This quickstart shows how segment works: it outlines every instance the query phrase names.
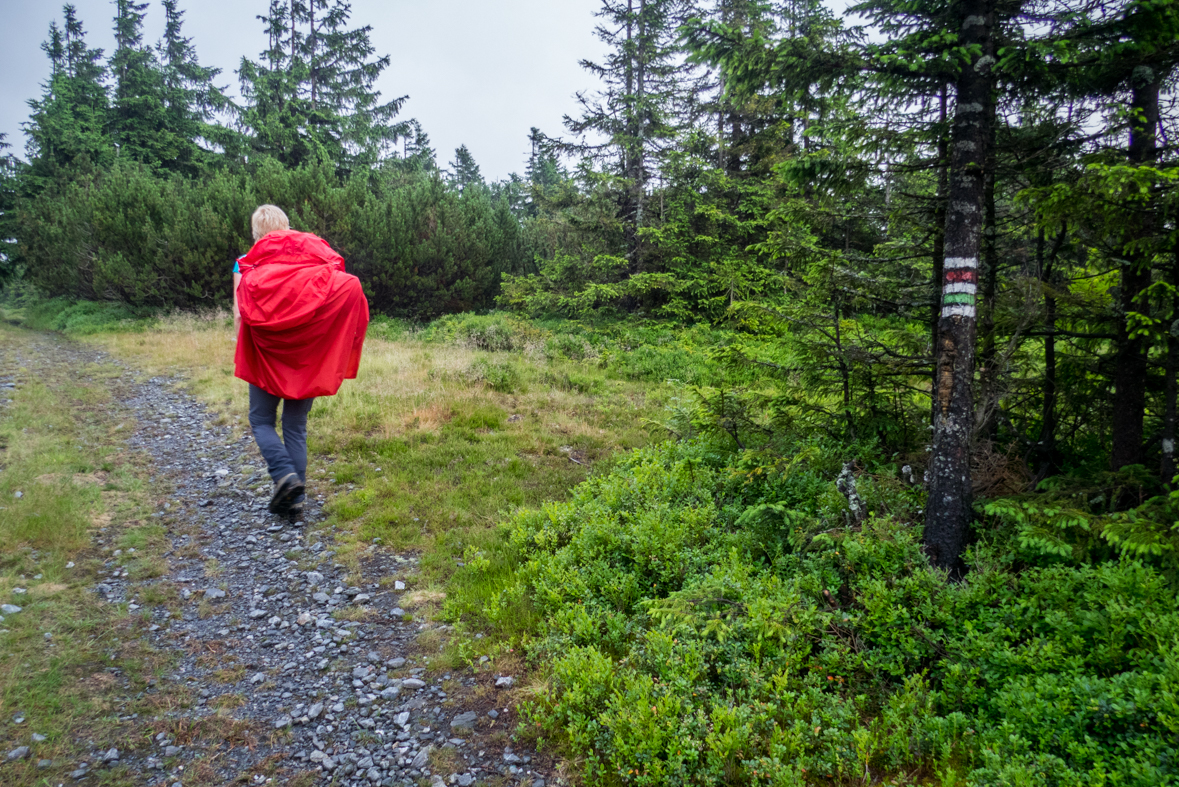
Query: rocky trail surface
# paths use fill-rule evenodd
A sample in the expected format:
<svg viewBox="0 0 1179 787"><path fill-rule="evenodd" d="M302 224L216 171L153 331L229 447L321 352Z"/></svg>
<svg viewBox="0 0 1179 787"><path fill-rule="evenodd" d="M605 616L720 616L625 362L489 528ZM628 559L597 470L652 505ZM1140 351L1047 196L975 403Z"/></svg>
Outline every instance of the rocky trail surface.
<svg viewBox="0 0 1179 787"><path fill-rule="evenodd" d="M141 629L154 648L172 655L163 671L145 689L177 698L152 718L142 718L141 742L125 750L97 751L68 774L75 784L106 783L105 772L116 768L129 782L165 786L277 783L351 785L551 785L560 782L538 752L511 747L515 716L508 697L514 679L485 668L433 674L414 642L423 631L439 625L415 620L399 606L416 570L415 557L372 548L363 562L364 581L349 583L323 522L323 491L310 485L304 520L293 522L267 513L270 483L252 439L215 422L202 405L179 389L180 378L144 379L136 370L90 346L32 334L24 363L32 368L45 364L108 364L123 373L109 376L119 417L133 423L125 448L142 453L163 502L151 515L165 530L162 575L135 582L117 550L109 551L93 590L112 604L125 604L129 614L150 616ZM165 596L171 603L149 603Z"/></svg>

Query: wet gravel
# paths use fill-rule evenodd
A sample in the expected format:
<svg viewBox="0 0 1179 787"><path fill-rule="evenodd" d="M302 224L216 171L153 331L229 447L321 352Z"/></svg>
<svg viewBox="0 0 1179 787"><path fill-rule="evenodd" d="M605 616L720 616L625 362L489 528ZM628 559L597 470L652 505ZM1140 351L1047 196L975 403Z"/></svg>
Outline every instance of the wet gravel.
<svg viewBox="0 0 1179 787"><path fill-rule="evenodd" d="M271 483L252 440L214 422L202 405L180 390L178 376L140 381L136 370L89 346L41 336L30 349L40 362L113 364L124 372L108 381L119 405L134 422L126 447L150 457L154 484L171 491L167 502L151 515L165 528L167 570L161 577L131 581L114 552L93 589L111 603L127 603L132 613L150 616L147 636L154 647L176 653L175 661L148 691L189 697L188 704L139 721L169 730L190 729L203 722L224 730L217 757L209 763L207 743L160 731L134 750L97 752L70 773L75 783L98 782L101 770L117 765L148 785L261 784L284 779L264 775L266 763L278 763L288 776L303 772L332 785L517 784L535 787L564 783L536 751L507 746L515 715L506 695L514 679L491 672L428 673L412 644L421 631L446 627L412 620L401 607L401 593L416 571L416 558L371 546L364 560L365 581L351 586L335 556L329 529L316 530L324 518L322 493L311 482L303 519L294 522L266 512ZM162 585L178 595L178 603L152 605L143 601L148 585ZM194 781L196 759L206 760L201 780ZM444 774L433 771L436 762L448 763Z"/></svg>

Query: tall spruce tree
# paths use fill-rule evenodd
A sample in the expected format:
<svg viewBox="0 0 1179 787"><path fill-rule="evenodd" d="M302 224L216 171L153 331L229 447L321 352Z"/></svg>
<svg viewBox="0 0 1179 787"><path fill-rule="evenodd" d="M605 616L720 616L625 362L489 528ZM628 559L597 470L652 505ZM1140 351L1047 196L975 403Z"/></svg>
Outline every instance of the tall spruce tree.
<svg viewBox="0 0 1179 787"><path fill-rule="evenodd" d="M525 174L519 185L520 198L518 208L518 215L535 218L540 212L550 191L567 180L568 174L562 167L559 154L560 145L535 127L531 127L529 135L530 150L525 165Z"/></svg>
<svg viewBox="0 0 1179 787"><path fill-rule="evenodd" d="M232 105L222 89L213 84L221 70L201 66L190 38L183 37L183 12L178 5L178 0L163 0L165 27L163 35L156 48L162 75L165 128L182 142L176 159L164 163L170 169L196 175L201 165L211 160L211 152L201 145L202 141L209 146L233 149L236 141L231 133L217 122L218 113L232 110Z"/></svg>
<svg viewBox="0 0 1179 787"><path fill-rule="evenodd" d="M17 217L19 170L22 164L17 157L11 153L11 145L7 142L7 133L0 133L0 287L15 275L18 246L16 241L17 229Z"/></svg>
<svg viewBox="0 0 1179 787"><path fill-rule="evenodd" d="M315 150L313 142L306 132L306 117L308 111L299 98L302 62L299 56L298 28L291 21L299 10L298 4L280 0L271 0L267 14L256 17L264 23L268 44L257 62L243 57L238 72L245 106L241 116L241 122L254 150L272 157L289 166L297 166L327 152Z"/></svg>
<svg viewBox="0 0 1179 787"><path fill-rule="evenodd" d="M341 162L347 170L371 166L391 152L397 141L410 133L409 123L394 121L406 100L406 96L383 102L374 84L390 63L390 56L374 57L375 49L371 43L371 26L348 28L352 7L344 0L308 0L308 33L305 39L308 81L307 92L310 100L313 122L323 126L323 133L338 136L342 153Z"/></svg>
<svg viewBox="0 0 1179 787"><path fill-rule="evenodd" d="M821 147L819 136L812 128L824 124L832 110L833 96L849 90L840 84L847 80L862 57L850 48L856 37L818 0L795 0L777 5L754 0L719 0L708 17L693 20L687 27L686 43L693 57L716 67L715 93L704 119L716 144L715 164L731 176L750 170L764 176L770 167L801 150Z"/></svg>
<svg viewBox="0 0 1179 787"><path fill-rule="evenodd" d="M1145 171L1156 167L1160 155L1159 134L1162 89L1179 69L1179 7L1175 3L1131 0L1112 17L1100 6L1075 35L1089 51L1089 75L1100 92L1123 100L1127 143L1124 149L1128 166ZM1157 187L1152 198L1129 210L1123 231L1119 289L1120 303L1115 358L1111 464L1114 470L1144 462L1144 423L1147 411L1150 335L1141 327L1151 322L1150 293L1155 255L1172 251L1172 245L1159 249L1161 220Z"/></svg>
<svg viewBox="0 0 1179 787"><path fill-rule="evenodd" d="M931 383L937 388L936 358L941 320L950 164L950 142L955 85L962 59L956 27L960 18L958 6L947 0L923 0L900 4L891 0L866 0L851 9L869 19L884 40L863 46L864 67L872 79L863 111L883 121L869 124L873 147L900 164L898 170L934 172L935 189L911 196L915 221L930 228L919 249L930 257L932 271L927 286L928 321L932 359ZM936 395L931 404L931 418L935 418Z"/></svg>
<svg viewBox="0 0 1179 787"><path fill-rule="evenodd" d="M1036 63L1035 86L1069 119L1072 148L1086 152L1087 167L1056 187L1056 195L1038 201L1045 220L1068 227L1070 236L1093 249L1093 259L1117 276L1117 287L1109 293L1113 309L1102 309L1092 316L1084 334L1111 343L1092 350L1098 358L1112 345L1112 360L1104 358L1098 363L1113 394L1109 407L1110 466L1115 470L1148 462L1147 438L1153 388L1166 388L1159 410L1172 414L1173 389L1168 382L1151 380L1161 366L1168 381L1172 372L1169 349L1160 364L1158 358L1172 341L1163 318L1171 306L1154 293L1169 286L1174 230L1168 219L1168 196L1176 192L1165 171L1175 165L1168 151L1174 147L1160 143L1164 131L1167 86L1173 83L1179 65L1179 8L1175 4L1131 1L1118 4L1088 3L1071 9L1055 5L1060 22L1043 44L1056 55ZM1175 420L1163 415L1160 465L1162 480L1169 484L1174 472ZM1052 189L1040 188L1042 198L1054 194Z"/></svg>
<svg viewBox="0 0 1179 787"><path fill-rule="evenodd" d="M30 163L26 182L31 189L38 190L57 179L69 178L79 170L104 165L111 160L114 151L106 132L110 107L104 80L106 72L102 62L103 50L88 47L82 24L73 5L63 6L64 30L54 22L50 28L49 39L41 46L51 61L51 76L40 99L30 100L30 119L23 126L28 139L27 152Z"/></svg>
<svg viewBox="0 0 1179 787"><path fill-rule="evenodd" d="M125 0L116 0L116 15L114 21L116 48L109 63L114 84L113 105L110 117L109 132L120 158L131 158L156 169L165 169L188 158L190 141L169 124L164 77L152 48L144 45L142 26L148 4Z"/></svg>
<svg viewBox="0 0 1179 787"><path fill-rule="evenodd" d="M525 168L525 178L527 182L542 188L555 185L566 177L562 170L559 158L556 151L557 145L536 127L532 127L529 134L530 151Z"/></svg>
<svg viewBox="0 0 1179 787"><path fill-rule="evenodd" d="M411 171L432 171L437 169L436 152L433 148L428 134L416 120L409 120L409 132L403 140L402 160L399 164L401 168Z"/></svg>
<svg viewBox="0 0 1179 787"><path fill-rule="evenodd" d="M455 150L455 158L450 167L450 180L461 193L465 193L471 187L482 187L486 185L478 165L465 144Z"/></svg>
<svg viewBox="0 0 1179 787"><path fill-rule="evenodd" d="M373 85L389 64L389 56L374 58L370 27L349 28L351 6L342 0L272 0L268 14L259 18L265 23L270 44L258 62L243 58L239 74L247 104L242 120L253 137L254 147L292 167L314 159L332 160L343 173L373 165L391 153L396 142L413 134L410 123L394 121L407 97L384 102Z"/></svg>
<svg viewBox="0 0 1179 787"><path fill-rule="evenodd" d="M631 274L642 271L643 263L639 230L645 223L645 200L652 172L658 168L660 155L674 140L678 114L688 95L683 86L688 69L676 45L679 25L686 19L690 6L683 0L605 0L598 16L604 21L596 29L596 35L610 50L601 64L584 59L580 65L601 80L604 89L595 94L577 93L582 110L580 117L565 117L565 125L577 140L565 145L566 150L605 163L607 172L617 178L619 194L619 214L624 226L626 253Z"/></svg>

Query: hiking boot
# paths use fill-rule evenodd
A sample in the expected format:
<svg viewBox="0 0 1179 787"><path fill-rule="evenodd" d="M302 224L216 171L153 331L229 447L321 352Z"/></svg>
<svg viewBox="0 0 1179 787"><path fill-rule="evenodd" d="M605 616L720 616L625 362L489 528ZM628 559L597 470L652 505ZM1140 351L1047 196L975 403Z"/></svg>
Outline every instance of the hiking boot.
<svg viewBox="0 0 1179 787"><path fill-rule="evenodd" d="M287 515L292 522L296 522L303 517L305 506L305 495L300 494L290 505L287 511Z"/></svg>
<svg viewBox="0 0 1179 787"><path fill-rule="evenodd" d="M280 515L288 513L293 502L299 498L304 492L304 484L297 473L290 473L274 483L274 490L268 508L271 513Z"/></svg>

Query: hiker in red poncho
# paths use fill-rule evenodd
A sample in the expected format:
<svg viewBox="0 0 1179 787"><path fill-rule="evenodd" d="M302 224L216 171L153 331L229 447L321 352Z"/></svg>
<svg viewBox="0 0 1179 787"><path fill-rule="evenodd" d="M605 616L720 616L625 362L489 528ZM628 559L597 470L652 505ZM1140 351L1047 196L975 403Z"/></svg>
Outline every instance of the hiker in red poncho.
<svg viewBox="0 0 1179 787"><path fill-rule="evenodd" d="M250 219L255 245L237 261L234 270L234 320L238 333L234 374L249 383L249 422L274 484L269 510L273 513L297 516L303 507L307 460L306 421L315 397L335 395L345 378L355 379L369 318L368 304L357 277L344 272L344 259L316 235L290 230L287 215L274 205L262 205ZM283 401L281 440L275 427L279 402Z"/></svg>

